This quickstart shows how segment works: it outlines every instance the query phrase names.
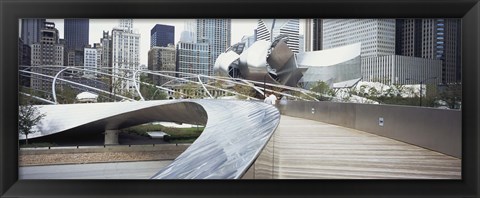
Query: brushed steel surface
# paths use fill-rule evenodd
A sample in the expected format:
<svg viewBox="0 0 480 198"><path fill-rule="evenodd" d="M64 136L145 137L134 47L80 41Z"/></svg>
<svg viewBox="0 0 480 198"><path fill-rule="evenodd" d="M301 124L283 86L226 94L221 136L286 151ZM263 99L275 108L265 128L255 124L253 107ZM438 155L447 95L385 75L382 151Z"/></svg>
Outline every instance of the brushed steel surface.
<svg viewBox="0 0 480 198"><path fill-rule="evenodd" d="M352 44L347 46L319 51L295 53L288 46L285 38L278 38L272 42L263 40L256 41L248 48L238 53L228 50L220 55L215 62L214 70L221 75L229 77L228 68L233 65L238 68L242 77L248 80L273 83L295 87L299 82L303 82L306 86L310 86L309 83L313 83L321 80L330 84L361 78L360 43ZM237 59L239 64L236 65Z"/></svg>
<svg viewBox="0 0 480 198"><path fill-rule="evenodd" d="M227 104L223 105L211 103L210 104L199 102L205 107L209 118L205 129L201 136L183 153L178 157L171 164L159 171L152 179L239 179L248 169L253 163L267 143L277 126L280 120L280 113L275 107L261 102L243 102L239 105Z"/></svg>
<svg viewBox="0 0 480 198"><path fill-rule="evenodd" d="M183 153L168 166L158 172L152 179L239 179L254 162L274 132L279 122L280 114L276 107L262 102L254 101L226 100L165 100L161 101L151 101L79 104L59 105L39 105L39 110L46 115L37 126L39 132L28 137L37 138L58 134L67 135L75 133L101 133L107 130L119 129L155 121L162 121L205 125L204 130L198 139Z"/></svg>

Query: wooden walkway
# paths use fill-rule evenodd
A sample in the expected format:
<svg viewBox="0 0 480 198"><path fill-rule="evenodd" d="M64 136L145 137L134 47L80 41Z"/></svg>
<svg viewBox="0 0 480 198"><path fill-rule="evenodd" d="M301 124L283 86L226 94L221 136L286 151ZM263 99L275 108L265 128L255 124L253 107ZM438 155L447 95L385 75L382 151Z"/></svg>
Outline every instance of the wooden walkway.
<svg viewBox="0 0 480 198"><path fill-rule="evenodd" d="M399 141L364 132L334 125L282 115L280 123L274 135L249 172L250 177L254 174L253 178L258 179L389 179L461 179L461 159L456 158Z"/></svg>

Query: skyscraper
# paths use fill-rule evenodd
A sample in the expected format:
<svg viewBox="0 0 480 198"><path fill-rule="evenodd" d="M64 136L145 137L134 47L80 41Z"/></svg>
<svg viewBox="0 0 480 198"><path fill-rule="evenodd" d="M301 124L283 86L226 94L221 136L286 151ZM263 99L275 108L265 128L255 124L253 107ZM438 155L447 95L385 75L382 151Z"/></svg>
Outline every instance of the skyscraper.
<svg viewBox="0 0 480 198"><path fill-rule="evenodd" d="M210 48L210 59L208 75L213 75L213 66L215 62L219 55L225 51L231 44L231 19L196 19L196 31L197 43L206 43L210 45L209 50ZM205 46L200 46L199 49L205 49Z"/></svg>
<svg viewBox="0 0 480 198"><path fill-rule="evenodd" d="M443 84L448 83L461 82L461 26L460 19L397 19L396 22L397 26L396 39L396 54L400 55L442 60L442 71L441 76L438 76Z"/></svg>
<svg viewBox="0 0 480 198"><path fill-rule="evenodd" d="M323 43L322 49L329 49L355 43L361 43L361 56L364 57L391 55L395 54L395 19L323 19Z"/></svg>
<svg viewBox="0 0 480 198"><path fill-rule="evenodd" d="M132 71L126 71L129 70L138 70L140 65L139 60L140 46L139 48L140 38L140 34L133 32L133 19L121 19L120 22L120 26L112 30L112 60L113 74L121 77L128 78L132 78ZM135 85L133 81L129 80L121 80L121 78L115 77L112 80L112 85L115 93L127 93L125 92L135 93ZM139 75L137 75L136 84L139 85Z"/></svg>
<svg viewBox="0 0 480 198"><path fill-rule="evenodd" d="M152 71L176 71L176 50L174 44L170 44L166 47L158 47L156 46L152 47L148 53L148 69ZM149 74L148 73L149 78L157 85L161 85L172 79L167 77ZM175 77L175 73L164 73L165 75L169 75Z"/></svg>
<svg viewBox="0 0 480 198"><path fill-rule="evenodd" d="M78 49L84 49L89 43L89 19L64 19L64 38L66 42L66 46L65 47L67 51Z"/></svg>
<svg viewBox="0 0 480 198"><path fill-rule="evenodd" d="M21 34L21 40L22 38L24 44L31 46L31 45L40 41L40 36L41 38L40 32L43 27L44 27L44 23L47 19L22 19Z"/></svg>
<svg viewBox="0 0 480 198"><path fill-rule="evenodd" d="M396 38L398 31L395 26L399 23L394 19L323 19L323 49L338 47L354 43L361 43L361 72L364 81L375 81L390 84L399 84L414 83L411 81L407 82L406 79L411 79L415 78L420 80L433 77L432 75L438 74L440 70L438 61L427 60L427 57L417 58L395 55L398 49ZM427 83L435 83L441 81L439 79L430 81ZM416 48L412 44L411 49Z"/></svg>
<svg viewBox="0 0 480 198"><path fill-rule="evenodd" d="M151 49L153 46L163 47L167 47L169 43L170 44L174 44L175 27L173 26L166 25L160 24L157 24L151 29L150 46Z"/></svg>
<svg viewBox="0 0 480 198"><path fill-rule="evenodd" d="M101 55L101 49L98 45L93 47L90 46L86 46L88 47L84 48L84 70L85 68L84 75L88 78L92 78L98 74L92 71L96 71L99 67L98 62L99 64L99 58Z"/></svg>
<svg viewBox="0 0 480 198"><path fill-rule="evenodd" d="M108 31L103 31L103 36L100 40L100 41L102 48L102 60L100 67L106 68L107 67L112 67L112 38ZM104 70L104 72L109 71L111 70Z"/></svg>
<svg viewBox="0 0 480 198"><path fill-rule="evenodd" d="M55 24L50 22L44 22L44 26L40 32L41 36L39 42L32 44L31 51L31 60L32 66L59 66L63 65L64 61L64 46L59 41L59 35L58 31L55 27ZM51 79L39 76L36 78L31 78L31 86L35 89L43 90L47 90L51 89ZM34 67L31 69L35 72L49 75L54 76L59 69L43 69L38 67Z"/></svg>
<svg viewBox="0 0 480 198"><path fill-rule="evenodd" d="M31 71L30 67L25 67L31 65L31 48L29 45L25 44L21 38L19 38L18 41L18 66L19 70L24 70ZM19 71L19 85L26 87L30 87L30 74L24 73L20 73Z"/></svg>
<svg viewBox="0 0 480 198"><path fill-rule="evenodd" d="M257 40L265 40L270 41L281 35L287 36L288 40L286 45L295 53L299 53L299 27L300 19L259 19L257 26Z"/></svg>
<svg viewBox="0 0 480 198"><path fill-rule="evenodd" d="M315 51L322 50L323 40L323 23L322 19L312 19L312 50Z"/></svg>
<svg viewBox="0 0 480 198"><path fill-rule="evenodd" d="M190 43L181 41L177 43L177 60L176 69L178 72L182 72L195 74L210 75L210 72L213 72L213 66L211 65L210 46L208 43ZM183 77L190 77L186 75L179 74L178 77L182 78ZM202 82L203 81L208 79L202 78Z"/></svg>

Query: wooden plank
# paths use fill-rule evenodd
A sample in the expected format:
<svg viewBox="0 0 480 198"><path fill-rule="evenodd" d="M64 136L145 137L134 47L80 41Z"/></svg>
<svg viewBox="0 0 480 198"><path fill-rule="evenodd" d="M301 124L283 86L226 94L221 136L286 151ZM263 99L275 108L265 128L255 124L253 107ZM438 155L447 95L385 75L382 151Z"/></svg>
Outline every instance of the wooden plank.
<svg viewBox="0 0 480 198"><path fill-rule="evenodd" d="M262 179L392 179L461 179L461 159L395 140L356 130L335 125L282 115L280 123L274 135L255 163L255 179Z"/></svg>

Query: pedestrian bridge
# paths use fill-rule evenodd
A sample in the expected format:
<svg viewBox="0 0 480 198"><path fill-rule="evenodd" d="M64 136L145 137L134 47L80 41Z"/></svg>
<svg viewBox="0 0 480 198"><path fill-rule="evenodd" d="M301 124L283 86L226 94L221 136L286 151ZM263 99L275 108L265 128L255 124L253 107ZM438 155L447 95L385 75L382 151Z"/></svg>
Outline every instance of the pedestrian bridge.
<svg viewBox="0 0 480 198"><path fill-rule="evenodd" d="M39 109L47 115L39 126L44 131L34 135L35 138L56 137L90 133L105 132L105 139L115 144L115 134L117 129L153 121L167 121L206 125L204 132L190 147L168 166L159 169L152 179L175 179L179 178L200 179L236 179L240 178L255 179L404 179L461 179L461 111L411 107L324 102L284 101L276 107L257 101L219 100L170 100L168 101L152 101L59 105L44 105Z"/></svg>
<svg viewBox="0 0 480 198"><path fill-rule="evenodd" d="M404 142L357 130L336 125L300 118L282 115L279 126L271 139L256 162L243 178L250 179L461 179L461 159Z"/></svg>

